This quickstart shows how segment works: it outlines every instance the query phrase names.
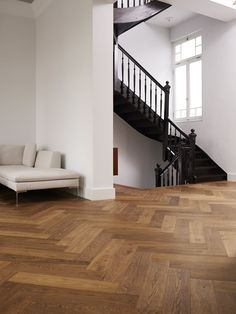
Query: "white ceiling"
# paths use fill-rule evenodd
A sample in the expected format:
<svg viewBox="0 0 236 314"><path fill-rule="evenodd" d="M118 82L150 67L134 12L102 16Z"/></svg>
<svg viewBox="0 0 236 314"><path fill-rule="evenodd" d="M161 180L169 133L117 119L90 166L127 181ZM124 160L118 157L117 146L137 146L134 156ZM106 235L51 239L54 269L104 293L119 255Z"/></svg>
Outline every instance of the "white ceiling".
<svg viewBox="0 0 236 314"><path fill-rule="evenodd" d="M0 0L0 12L14 15L19 16L23 16L29 18L34 18L38 16L53 0L34 0L32 4L30 3L25 2L17 0Z"/></svg>
<svg viewBox="0 0 236 314"><path fill-rule="evenodd" d="M236 10L232 8L227 7L211 1L209 0L163 0L166 2L176 6L176 7L181 8L200 14L223 21L227 22L236 19Z"/></svg>
<svg viewBox="0 0 236 314"><path fill-rule="evenodd" d="M192 17L194 12L196 14L201 14L223 21L230 21L236 19L236 10L233 9L208 0L161 0L171 4L175 7L159 16L158 17L163 21L157 22L157 18L152 20L151 23L158 23L163 26L170 27L175 25L183 21ZM29 4L18 0L0 0L0 12L10 13L11 14L25 16L34 18L36 16L50 3L54 0L34 0L33 4ZM174 16L174 20L169 23L168 24L166 18ZM103 1L111 3L116 0L105 0Z"/></svg>
<svg viewBox="0 0 236 314"><path fill-rule="evenodd" d="M175 7L177 6L173 6L171 7L159 14L154 17L147 22L149 24L157 25L162 27L166 27L169 28L175 26L180 23L191 18L196 15L196 14L188 10L181 8Z"/></svg>

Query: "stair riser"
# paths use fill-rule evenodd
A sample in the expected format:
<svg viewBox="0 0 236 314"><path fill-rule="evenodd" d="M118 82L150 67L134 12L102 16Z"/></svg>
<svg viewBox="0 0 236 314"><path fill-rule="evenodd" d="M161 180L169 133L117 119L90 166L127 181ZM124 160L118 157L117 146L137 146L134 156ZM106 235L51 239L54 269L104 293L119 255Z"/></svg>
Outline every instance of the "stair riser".
<svg viewBox="0 0 236 314"><path fill-rule="evenodd" d="M195 184L196 183L212 182L223 181L227 180L227 176L223 175L221 176L211 176L202 178L198 178L195 180Z"/></svg>
<svg viewBox="0 0 236 314"><path fill-rule="evenodd" d="M203 168L197 168L195 169L195 173L197 176L200 175L209 175L207 174L211 175L211 174L213 175L222 174L222 172L218 167L212 168L205 167Z"/></svg>
<svg viewBox="0 0 236 314"><path fill-rule="evenodd" d="M196 159L195 163L196 167L200 167L209 166L209 167L215 164L210 160L208 159Z"/></svg>

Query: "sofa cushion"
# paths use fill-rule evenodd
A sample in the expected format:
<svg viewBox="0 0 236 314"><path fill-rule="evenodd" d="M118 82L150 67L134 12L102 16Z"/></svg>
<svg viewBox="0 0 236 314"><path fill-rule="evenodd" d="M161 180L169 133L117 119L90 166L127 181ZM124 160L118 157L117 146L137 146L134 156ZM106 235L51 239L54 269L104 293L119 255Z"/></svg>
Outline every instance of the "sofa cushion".
<svg viewBox="0 0 236 314"><path fill-rule="evenodd" d="M39 151L37 154L36 160L35 163L35 168L61 168L61 155L59 152L47 151Z"/></svg>
<svg viewBox="0 0 236 314"><path fill-rule="evenodd" d="M30 167L33 167L35 163L36 153L36 145L34 144L26 144L25 149L24 147L23 160L23 165Z"/></svg>
<svg viewBox="0 0 236 314"><path fill-rule="evenodd" d="M33 168L21 165L22 166L0 166L0 177L15 182L27 182L44 181L59 180L74 179L78 179L79 177L78 173L71 171L63 169L57 168L43 169L37 168Z"/></svg>
<svg viewBox="0 0 236 314"><path fill-rule="evenodd" d="M0 165L22 165L23 159L23 155L25 146L21 145L0 145Z"/></svg>

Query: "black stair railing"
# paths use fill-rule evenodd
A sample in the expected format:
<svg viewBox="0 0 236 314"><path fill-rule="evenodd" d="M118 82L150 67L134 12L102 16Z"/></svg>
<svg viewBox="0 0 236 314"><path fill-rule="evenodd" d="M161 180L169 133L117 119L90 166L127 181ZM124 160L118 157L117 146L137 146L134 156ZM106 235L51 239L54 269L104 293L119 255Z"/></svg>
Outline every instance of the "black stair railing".
<svg viewBox="0 0 236 314"><path fill-rule="evenodd" d="M179 155L175 156L171 162L170 162L162 169L160 165L158 163L155 170L156 180L156 187L169 186L174 186L179 185L180 179L180 174L178 170L178 167Z"/></svg>
<svg viewBox="0 0 236 314"><path fill-rule="evenodd" d="M168 163L163 170L158 165L156 169L156 182L157 186L166 186L190 183L194 182L195 150L196 135L194 131L189 135L182 131L173 121L169 119L170 93L170 86L168 81L164 87L157 80L120 45L116 45L115 52L119 55L115 57L117 65L115 72L118 79L115 83L115 88L120 91L121 95L129 100L133 104L154 123L158 123L163 133L163 160Z"/></svg>
<svg viewBox="0 0 236 314"><path fill-rule="evenodd" d="M196 135L194 130L191 130L191 134L187 135L169 118L170 96L170 86L168 81L165 86L160 83L118 43L118 37L114 36L114 89L130 102L152 122L157 125L163 137L163 159L165 163L163 170L159 164L155 169L156 177L156 186L172 186L182 184L193 183L195 178L195 153ZM114 3L114 8L122 9L145 5L153 1L151 0L119 0Z"/></svg>
<svg viewBox="0 0 236 314"><path fill-rule="evenodd" d="M196 138L195 130L193 129L191 130L191 134L187 135L180 129L170 120L168 119L169 130L168 137L168 142L166 150L168 163L163 169L158 163L155 170L156 180L156 187L167 186L173 186L183 184L194 183L195 179L195 160Z"/></svg>
<svg viewBox="0 0 236 314"><path fill-rule="evenodd" d="M119 0L115 2L114 7L117 8L130 8L139 6L147 4L151 2L153 0Z"/></svg>
<svg viewBox="0 0 236 314"><path fill-rule="evenodd" d="M167 82L166 86L162 86L156 79L133 58L124 48L118 45L118 80L118 84L121 84L118 88L123 96L129 98L131 102L136 103L139 110L141 110L145 113L156 122L158 117L164 120L164 116L167 112L165 109L167 105L169 108L169 83Z"/></svg>

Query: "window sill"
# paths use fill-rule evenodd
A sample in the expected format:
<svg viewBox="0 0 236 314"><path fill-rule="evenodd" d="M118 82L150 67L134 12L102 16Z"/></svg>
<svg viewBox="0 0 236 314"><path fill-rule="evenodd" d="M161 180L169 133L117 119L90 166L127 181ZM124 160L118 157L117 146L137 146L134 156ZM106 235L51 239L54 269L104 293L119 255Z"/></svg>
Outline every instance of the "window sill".
<svg viewBox="0 0 236 314"><path fill-rule="evenodd" d="M174 122L179 123L195 122L202 122L203 120L203 118L202 117L198 117L198 118L181 119L174 119Z"/></svg>

